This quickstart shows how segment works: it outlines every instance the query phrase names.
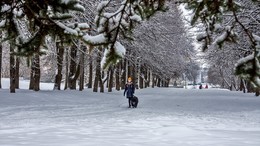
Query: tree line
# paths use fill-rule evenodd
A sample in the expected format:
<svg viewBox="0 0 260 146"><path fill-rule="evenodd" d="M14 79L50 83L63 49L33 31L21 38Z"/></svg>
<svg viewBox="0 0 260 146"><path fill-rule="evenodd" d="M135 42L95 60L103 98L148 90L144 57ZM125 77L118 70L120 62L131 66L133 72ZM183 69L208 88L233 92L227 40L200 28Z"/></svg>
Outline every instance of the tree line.
<svg viewBox="0 0 260 146"><path fill-rule="evenodd" d="M85 66L89 67L88 72L94 70L95 77L92 79L95 85L104 83L111 78L117 79L116 74L125 74L123 82L128 75L134 76L142 84L153 77L147 77L150 73L157 78L158 85L162 85L170 79L179 78L184 74L193 79L199 66L194 60L196 52L192 49L191 39L177 6L182 5L191 12L191 26L197 28L197 39L201 44L201 49L205 54L203 58L209 66L208 79L213 83L220 84L224 87L247 92L252 91L259 95L260 80L259 49L260 44L259 23L259 0L205 0L201 1L193 0L139 0L135 1L129 0L111 0L105 1L83 0L31 1L33 0L17 1L2 0L0 25L3 41L9 40L7 45L3 47L10 46L10 79L13 90L16 82L17 66L19 69L19 56L26 56L26 64L31 67L31 81L36 84L34 88L37 92L41 66L40 61L42 57L56 56L56 60L51 63L46 60L47 64L55 64L55 82L58 89L60 80L65 79L67 88L75 88L75 81L84 77ZM88 57L88 63L83 59ZM116 85L113 81L109 85ZM87 72L88 77L93 75Z"/></svg>
<svg viewBox="0 0 260 146"><path fill-rule="evenodd" d="M104 92L104 87L108 87L108 92L111 92L113 87L117 90L123 89L127 78L131 76L137 88L145 88L149 86L162 86L166 87L169 86L170 80L180 78L184 72L190 72L185 66L192 61L191 55L194 51L189 39L186 34L184 23L181 18L181 13L176 4L169 3L173 9L165 12L159 12L147 20L138 24L131 21L124 25L114 24L120 21L127 23L123 18L116 20L107 27L102 24L94 23L98 19L105 19L98 15L96 11L101 11L105 4L109 4L109 1L86 1L83 6L91 11L88 12L73 13L68 23L61 20L68 20L67 13L62 13L59 9L63 9L61 4L67 4L68 8L80 10L81 7L77 8L76 1L67 2L60 1L52 7L53 11L57 16L47 14L42 16L43 18L35 16L30 21L26 12L20 12L27 16L21 18L15 16L14 28L15 32L8 26L5 18L1 20L6 22L2 27L2 31L4 38L8 38L11 33L15 33L16 38L10 39L6 42L2 42L0 52L5 54L0 59L7 63L1 66L3 69L2 73L4 77L10 77L10 92L15 92L15 89L19 88L19 77L24 77L30 80L29 90L40 91L40 81L54 82L54 89L57 90L75 89L84 90L84 87L93 88L93 92ZM119 46L123 43L121 52L125 48L124 59L120 56L114 57L106 56L106 49L116 44ZM119 38L110 37L112 42L104 43L102 36L98 35L97 29L112 29L109 32ZM13 8L6 6L8 10L2 11L2 15L7 17L8 11L18 11ZM115 19L117 13L110 13L107 19ZM132 35L125 31L130 30L131 25L140 25L134 29L131 27ZM135 13L130 16L135 22L138 17ZM85 33L82 38L76 31L81 31ZM18 5L23 6L22 2L12 1ZM118 26L118 31L124 31L119 34L114 34ZM40 15L40 11L36 10L32 12ZM167 15L169 19L165 19L162 15ZM34 19L40 19L37 25ZM31 22L35 28L30 29ZM34 2L35 6L44 9ZM123 2L119 7L126 6ZM79 23L80 20L89 24ZM111 2L112 7L116 4ZM63 11L68 12L64 7ZM54 12L55 7L58 12ZM115 42L120 39L120 43ZM7 57L10 61L5 61ZM150 10L149 17L152 15ZM43 31L49 31L47 34ZM62 89L62 83L65 83ZM50 28L54 26L58 28ZM119 49L113 51L121 51ZM62 26L61 22L65 23ZM127 35L132 38L124 36ZM45 22L47 18L48 22ZM94 36L93 38L89 34Z"/></svg>

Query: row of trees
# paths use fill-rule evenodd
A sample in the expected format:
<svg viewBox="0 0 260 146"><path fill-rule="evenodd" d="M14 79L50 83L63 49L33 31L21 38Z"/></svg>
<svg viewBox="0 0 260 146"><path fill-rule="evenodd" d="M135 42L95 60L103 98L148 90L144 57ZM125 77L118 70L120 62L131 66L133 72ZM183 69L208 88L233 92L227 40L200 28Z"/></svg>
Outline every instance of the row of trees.
<svg viewBox="0 0 260 146"><path fill-rule="evenodd" d="M237 1L226 2L227 6L230 10L221 12L221 17L213 19L216 22L212 22L212 26L205 27L211 35L207 36L205 33L200 36L204 36L197 38L204 43L205 51L205 56L208 61L210 65L208 75L209 79L212 83L222 85L222 87L231 89L232 90L240 90L246 92L256 92L256 95L259 95L260 88L259 87L259 78L260 74L259 65L259 49L260 42L259 38L260 34L260 2L258 1L239 0ZM209 46L206 44L212 42ZM208 30L213 29L210 31Z"/></svg>
<svg viewBox="0 0 260 146"><path fill-rule="evenodd" d="M196 39L202 43L202 50L206 52L206 58L210 67L209 78L212 78L212 74L220 76L223 86L233 87L238 89L237 84L241 85L241 89L247 90L249 85L258 93L260 85L260 68L259 61L260 57L259 48L260 44L259 29L259 0L253 0L173 0L169 1L161 0L139 0L135 1L129 0L117 1L107 0L109 1L61 0L33 1L29 0L21 1L11 0L1 1L1 19L0 26L6 35L2 35L4 40L9 40L10 48L10 65L19 62L15 55L19 55L28 56L28 64L33 67L31 75L38 78L40 65L39 60L40 55L47 52L41 48L50 48L46 42L53 44L58 58L56 64L58 69L55 82L61 80L62 68L61 63L64 55L60 55L67 51L68 60L73 59L66 66L65 73L69 88L70 80L75 79L85 71L79 67L84 63L83 58L88 55L80 55L80 53L89 55L92 61L96 61L96 65L95 76L114 77L110 72L116 68L114 64L119 62L125 56L125 60L120 63L126 66L115 72L122 72L135 77L141 77L139 83L151 78L145 76L148 71L161 80L167 81L171 78L178 77L184 73L193 76L194 74L192 70L197 68L191 57L194 53L191 49L190 40L187 36L178 10L174 4L185 4L185 8L192 11L191 25L199 27L200 33ZM17 64L10 67L11 83L15 84L15 67L20 66ZM94 82L96 84L105 82L100 78ZM168 15L159 15L163 11L168 11ZM150 20L140 24L143 19ZM108 69L103 73L100 71L104 68ZM40 80L32 78L37 84ZM70 70L75 70L75 73L70 74ZM61 44L60 50L57 43ZM135 41L129 42L125 40L133 40ZM156 13L157 17L150 17L155 15ZM82 45L83 42L88 45Z"/></svg>
<svg viewBox="0 0 260 146"><path fill-rule="evenodd" d="M191 41L187 36L181 16L180 12L174 3L168 3L170 10L166 12L159 12L153 17L149 17L156 11L164 11L159 0L153 11L147 9L151 6L143 6L138 8L148 8L135 15L134 10L136 4L129 5L127 0L120 3L117 1L81 1L87 11L83 11L79 5L79 1L72 1L57 1L57 3L44 3L42 7L37 1L30 3L32 6L25 5L27 1L25 3L18 1L12 1L12 4L16 4L14 8L9 7L8 2L3 2L1 12L1 20L3 36L9 42L1 43L4 63L1 67L3 76L10 77L10 91L15 93L15 88L19 88L19 77L30 78L30 84L29 89L37 91L40 90L40 81L50 81L54 82L54 89L62 90L61 83L64 83L64 89L76 89L79 84L79 90L83 90L86 85L96 93L100 88L100 92L104 92L104 86L108 86L108 91L112 91L113 86L118 90L123 89L128 76L132 77L138 88L142 88L150 86L168 86L170 79L182 77L182 73L187 73L193 69L187 67L192 60L191 57L194 52L192 48ZM143 18L149 18L146 22L140 22L140 14L143 14ZM16 14L17 6L21 7L21 14ZM38 7L40 10L31 10L32 7ZM27 14L26 8L29 7L31 12ZM71 11L76 10L81 11L79 14ZM136 21L140 25L135 29L132 28L137 25ZM10 20L8 15L14 15ZM10 58L7 62L5 58ZM30 25L34 25L32 29Z"/></svg>

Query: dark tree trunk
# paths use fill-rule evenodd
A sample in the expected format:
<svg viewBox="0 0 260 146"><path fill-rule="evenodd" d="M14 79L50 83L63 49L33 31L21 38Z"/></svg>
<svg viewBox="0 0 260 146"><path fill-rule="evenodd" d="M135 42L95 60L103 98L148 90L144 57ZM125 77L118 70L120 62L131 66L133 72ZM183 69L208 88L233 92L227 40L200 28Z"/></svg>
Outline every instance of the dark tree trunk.
<svg viewBox="0 0 260 146"><path fill-rule="evenodd" d="M34 59L35 63L35 67L34 80L35 84L34 82L34 91L39 91L40 89L40 58L39 54L36 54Z"/></svg>
<svg viewBox="0 0 260 146"><path fill-rule="evenodd" d="M155 79L155 75L153 73L152 76L152 88L154 88L156 83Z"/></svg>
<svg viewBox="0 0 260 146"><path fill-rule="evenodd" d="M151 74L150 69L147 70L148 76L147 87L150 87L151 78Z"/></svg>
<svg viewBox="0 0 260 146"><path fill-rule="evenodd" d="M111 67L108 68L110 69L108 69L106 78L106 80L103 75L102 78L102 79L104 83L106 83L106 88L110 87L109 86L109 80ZM103 80L105 79L105 81ZM106 82L106 81L107 81L108 82Z"/></svg>
<svg viewBox="0 0 260 146"><path fill-rule="evenodd" d="M0 43L0 90L2 87L1 81L2 77L2 43ZM2 34L0 33L1 36ZM0 39L1 37L0 35Z"/></svg>
<svg viewBox="0 0 260 146"><path fill-rule="evenodd" d="M16 66L15 73L15 88L18 89L19 89L19 73L20 63L20 59L17 55L16 57L16 63L15 68Z"/></svg>
<svg viewBox="0 0 260 146"><path fill-rule="evenodd" d="M144 87L147 88L149 85L148 73L148 69L146 68L144 68L144 81L145 79L144 83L145 83Z"/></svg>
<svg viewBox="0 0 260 146"><path fill-rule="evenodd" d="M119 91L120 89L120 69L121 63L118 63L116 66L115 77L116 82L115 80L116 87L116 90Z"/></svg>
<svg viewBox="0 0 260 146"><path fill-rule="evenodd" d="M126 71L127 67L126 69L127 62L125 58L124 61L121 62L121 66L122 74L120 72L121 78L121 89L124 90L125 89L126 79Z"/></svg>
<svg viewBox="0 0 260 146"><path fill-rule="evenodd" d="M32 58L31 61L32 61L31 66L30 79L29 90L33 90L34 88L34 83L35 85L34 79L35 69L35 65L34 58Z"/></svg>
<svg viewBox="0 0 260 146"><path fill-rule="evenodd" d="M93 78L92 80L93 76L93 70L92 57L90 57L89 60L89 75L88 84L88 88L92 88L92 84L93 80L92 82Z"/></svg>
<svg viewBox="0 0 260 146"><path fill-rule="evenodd" d="M75 90L76 88L76 70L77 72L76 64L77 66L76 62L77 50L76 46L72 46L70 52L70 58L71 56L70 63L69 72L68 85L70 89Z"/></svg>
<svg viewBox="0 0 260 146"><path fill-rule="evenodd" d="M143 89L144 85L143 86L144 81L143 76L144 78L144 70L142 65L140 69L139 83L139 88L142 89Z"/></svg>
<svg viewBox="0 0 260 146"><path fill-rule="evenodd" d="M114 73L114 69L115 68L111 67L109 73L108 87L108 92L112 92L113 84L114 78L113 80Z"/></svg>
<svg viewBox="0 0 260 146"><path fill-rule="evenodd" d="M94 83L93 92L98 92L98 88L100 85L100 89L103 85L102 86L101 71L101 65L100 67L101 59L101 54L99 50L96 60L96 65L95 78Z"/></svg>
<svg viewBox="0 0 260 146"><path fill-rule="evenodd" d="M10 93L15 93L15 68L16 70L15 63L15 58L13 54L14 50L14 47L16 47L12 44L10 44Z"/></svg>
<svg viewBox="0 0 260 146"><path fill-rule="evenodd" d="M98 92L98 88L99 78L99 73L96 71L98 70L96 65L96 70L94 83L93 92Z"/></svg>
<svg viewBox="0 0 260 146"><path fill-rule="evenodd" d="M157 87L161 87L161 80L158 76L157 79Z"/></svg>
<svg viewBox="0 0 260 146"><path fill-rule="evenodd" d="M71 84L70 89L75 90L76 89L77 81L78 77L79 79L80 74L80 70L81 66L80 68L80 63L79 63L76 68L76 72L73 78L70 78L70 86Z"/></svg>
<svg viewBox="0 0 260 146"><path fill-rule="evenodd" d="M65 74L65 84L64 89L65 91L68 87L68 83L69 73L69 53L68 55L69 51L70 50L66 49L65 58L66 63Z"/></svg>
<svg viewBox="0 0 260 146"><path fill-rule="evenodd" d="M56 44L57 60L57 66L58 70L56 75L55 78L54 90L57 89L57 90L61 90L62 73L63 63L64 49L60 42L57 42Z"/></svg>
<svg viewBox="0 0 260 146"><path fill-rule="evenodd" d="M100 78L99 82L100 92L103 93L104 91L104 81L103 83L102 79L104 76L104 72L103 72L99 74L101 74L101 78L100 76L99 80ZM100 70L101 72L101 68L100 66ZM100 61L101 61L101 60L100 59Z"/></svg>
<svg viewBox="0 0 260 146"><path fill-rule="evenodd" d="M83 50L82 54L81 52L79 67L80 67L80 75L79 86L79 90L82 91L84 90L84 76L85 72L84 74L84 68L85 54L86 49L84 46Z"/></svg>

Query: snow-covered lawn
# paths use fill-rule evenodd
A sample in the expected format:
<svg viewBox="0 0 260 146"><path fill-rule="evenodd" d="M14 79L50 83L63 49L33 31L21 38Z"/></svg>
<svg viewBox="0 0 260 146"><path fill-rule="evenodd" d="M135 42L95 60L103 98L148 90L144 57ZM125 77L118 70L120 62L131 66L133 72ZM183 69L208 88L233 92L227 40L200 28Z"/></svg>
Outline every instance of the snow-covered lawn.
<svg viewBox="0 0 260 146"><path fill-rule="evenodd" d="M115 91L111 93L94 93L88 89L82 92L78 91L55 91L47 90L36 92L20 89L14 94L9 93L8 89L0 89L0 145L5 146L111 146L260 146L260 99L251 94L246 94L217 89L208 89L200 90L192 89L156 88L149 88L135 91L140 101L138 108L134 109L127 108L127 100L123 96L123 92ZM51 89L53 85L45 84L44 89Z"/></svg>

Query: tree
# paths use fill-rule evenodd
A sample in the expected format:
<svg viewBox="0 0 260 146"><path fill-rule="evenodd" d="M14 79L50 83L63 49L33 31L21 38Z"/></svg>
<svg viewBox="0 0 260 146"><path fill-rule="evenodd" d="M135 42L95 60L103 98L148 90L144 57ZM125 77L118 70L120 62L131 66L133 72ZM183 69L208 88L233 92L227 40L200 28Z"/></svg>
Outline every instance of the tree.
<svg viewBox="0 0 260 146"><path fill-rule="evenodd" d="M74 16L70 11L79 11L83 12L84 10L83 6L80 5L78 0L71 0L65 1L61 0L53 1L36 1L32 0L18 1L13 1L3 0L0 5L0 28L6 31L8 35L5 36L4 40L9 40L10 44L14 44L18 49L14 50L14 54L18 55L27 56L34 56L36 63L31 63L38 67L39 65L38 56L44 53L42 48L46 48L45 43L47 38L51 36L58 36L66 42L71 39L70 36L79 37L77 36L82 36L81 30L90 27L86 24L82 24L75 22L63 21L73 18ZM35 68L37 73L35 74L36 80L38 83L39 68ZM38 90L37 87L35 87L35 90Z"/></svg>
<svg viewBox="0 0 260 146"><path fill-rule="evenodd" d="M0 44L0 90L2 87L2 82L1 84L2 76L2 44ZM1 41L2 32L0 34L0 39Z"/></svg>
<svg viewBox="0 0 260 146"><path fill-rule="evenodd" d="M61 89L62 73L63 62L64 50L64 49L61 43L62 42L56 42L57 54L57 65L58 71L55 77L54 89L62 90Z"/></svg>
<svg viewBox="0 0 260 146"><path fill-rule="evenodd" d="M259 65L259 45L260 40L259 33L259 6L260 2L257 0L224 0L226 1L218 0L213 1L211 0L198 1L194 0L183 0L187 4L187 8L193 10L194 14L191 21L191 24L194 25L201 22L204 26L205 30L205 33L201 34L198 38L199 41L204 41L203 50L210 48L221 48L228 42L239 42L237 38L237 33L243 34L243 38L246 42L246 47L250 47L252 53L248 55L241 58L237 63L236 67L235 74L248 81L256 88L260 86L260 82L258 82L260 77L259 72L260 72Z"/></svg>

